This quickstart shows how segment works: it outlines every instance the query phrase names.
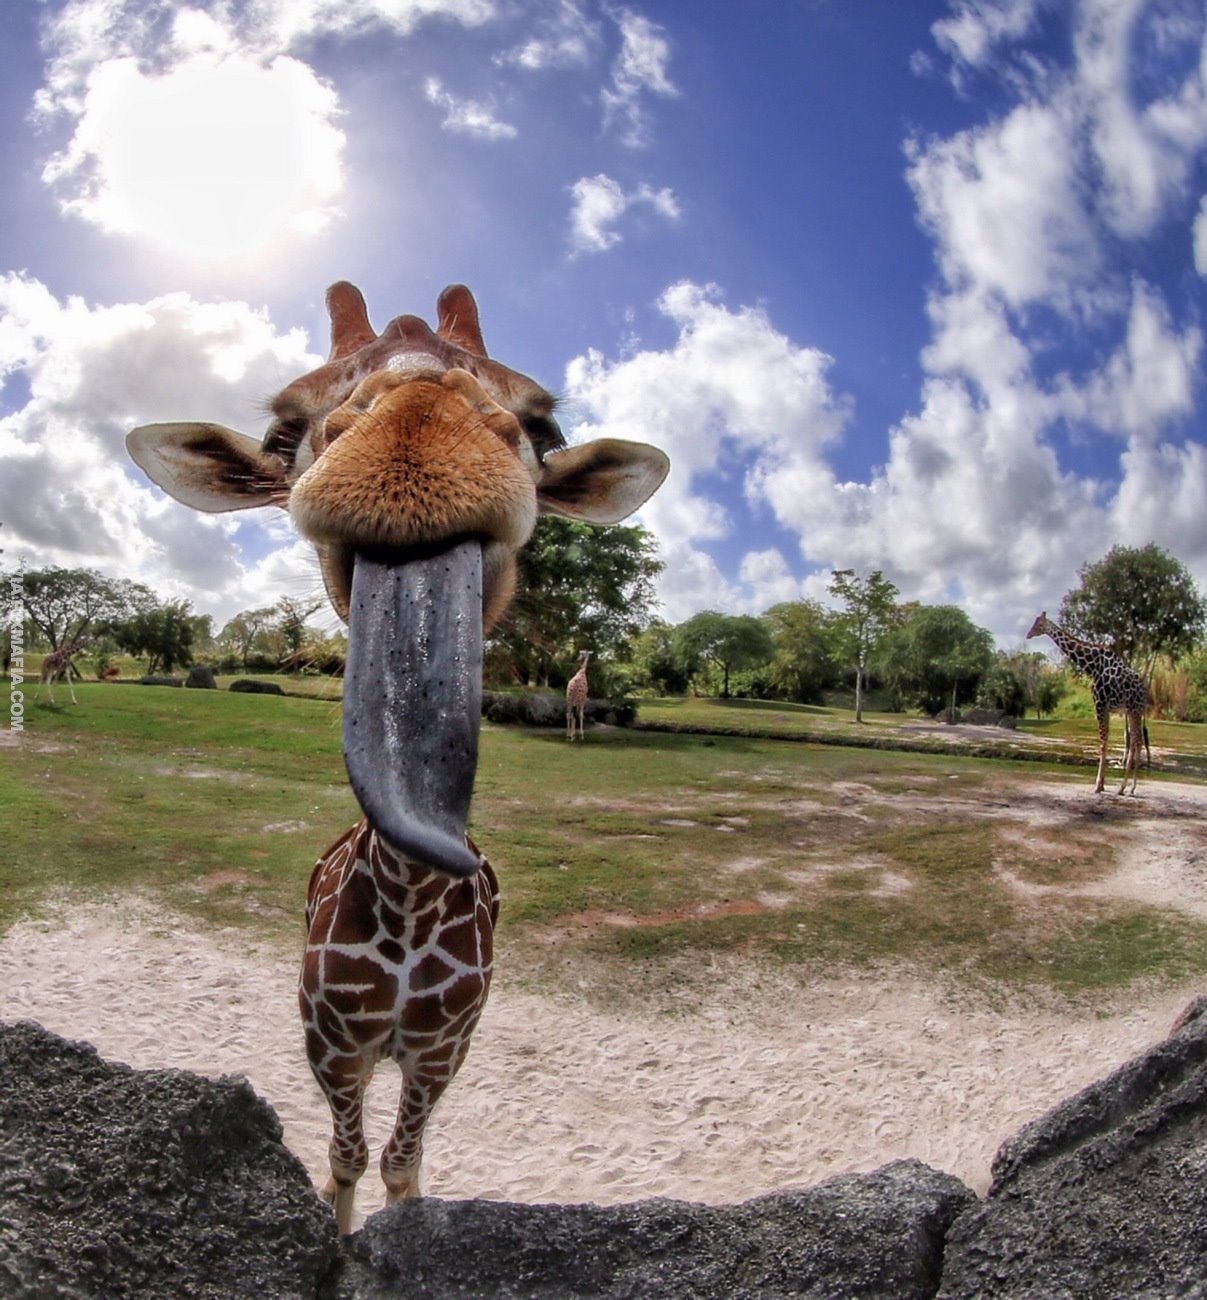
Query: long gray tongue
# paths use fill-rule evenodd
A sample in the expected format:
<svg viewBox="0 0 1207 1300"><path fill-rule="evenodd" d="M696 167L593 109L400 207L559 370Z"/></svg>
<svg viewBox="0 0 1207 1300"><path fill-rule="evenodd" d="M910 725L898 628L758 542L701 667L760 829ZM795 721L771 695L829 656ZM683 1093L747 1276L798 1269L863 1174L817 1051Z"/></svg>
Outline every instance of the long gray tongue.
<svg viewBox="0 0 1207 1300"><path fill-rule="evenodd" d="M344 685L343 744L346 766L354 792L368 820L392 847L408 859L454 875L471 876L483 861L466 843L465 834L476 768L481 706L482 640L482 555L480 543L469 540L439 552L360 553L356 554L349 613L349 643Z"/></svg>

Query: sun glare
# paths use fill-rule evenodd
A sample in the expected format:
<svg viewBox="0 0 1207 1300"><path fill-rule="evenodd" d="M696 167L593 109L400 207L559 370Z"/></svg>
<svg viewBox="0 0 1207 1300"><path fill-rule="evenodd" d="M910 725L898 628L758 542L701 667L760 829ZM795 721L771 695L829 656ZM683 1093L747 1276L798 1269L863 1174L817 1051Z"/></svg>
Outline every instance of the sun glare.
<svg viewBox="0 0 1207 1300"><path fill-rule="evenodd" d="M68 201L67 208L107 229L147 237L198 256L218 257L259 252L290 233L310 233L330 222L342 181L340 156L345 137L331 122L338 110L337 96L304 65L285 56L264 64L240 57L199 54L161 75L144 75L132 59L113 60L94 76L76 136L58 172L88 175L83 195Z"/></svg>

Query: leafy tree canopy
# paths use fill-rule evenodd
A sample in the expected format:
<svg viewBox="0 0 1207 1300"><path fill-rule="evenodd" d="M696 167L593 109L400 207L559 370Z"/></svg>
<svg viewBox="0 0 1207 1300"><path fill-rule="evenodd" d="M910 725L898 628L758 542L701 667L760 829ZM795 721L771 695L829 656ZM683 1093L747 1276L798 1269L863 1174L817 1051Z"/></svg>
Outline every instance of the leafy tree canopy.
<svg viewBox="0 0 1207 1300"><path fill-rule="evenodd" d="M19 598L26 618L52 649L102 630L104 625L154 607L157 599L147 586L126 580L114 580L88 569L67 569L52 567L24 572ZM13 599L11 584L5 580L0 586L0 602L7 610Z"/></svg>
<svg viewBox="0 0 1207 1300"><path fill-rule="evenodd" d="M713 611L703 611L677 627L675 641L680 660L689 671L702 662L710 663L723 673L722 697L728 698L730 673L734 670L760 666L769 662L773 654L771 634L763 622L751 616L732 616Z"/></svg>
<svg viewBox="0 0 1207 1300"><path fill-rule="evenodd" d="M1175 660L1193 651L1207 629L1207 605L1185 565L1152 542L1143 548L1113 547L1104 558L1079 570L1080 586L1065 594L1060 610L1060 623L1076 636L1089 640L1110 642L1116 651L1147 677L1161 655Z"/></svg>
<svg viewBox="0 0 1207 1300"><path fill-rule="evenodd" d="M815 601L802 600L775 605L762 616L772 637L773 657L767 676L773 687L787 698L801 702L814 702L820 699L823 692L838 683L841 655L837 617Z"/></svg>
<svg viewBox="0 0 1207 1300"><path fill-rule="evenodd" d="M578 651L589 648L598 662L620 653L625 644L651 621L656 605L654 581L663 568L654 536L640 525L597 527L550 515L539 518L532 537L518 555L518 595L491 634L488 652L494 676L508 675L522 683L563 684L577 670Z"/></svg>
<svg viewBox="0 0 1207 1300"><path fill-rule="evenodd" d="M936 712L949 705L953 708L961 698L972 698L980 677L993 659L993 644L990 632L974 625L963 610L955 606L918 606L911 608L901 626L885 637L881 659L882 671L893 690L901 699L912 698L927 712Z"/></svg>
<svg viewBox="0 0 1207 1300"><path fill-rule="evenodd" d="M843 655L856 671L855 721L861 722L864 683L869 661L881 640L898 619L896 602L900 590L877 570L862 576L850 569L833 571L828 591L843 602L843 608L837 619Z"/></svg>
<svg viewBox="0 0 1207 1300"><path fill-rule="evenodd" d="M140 610L129 617L109 623L106 630L120 648L130 655L148 658L148 672L170 672L173 668L191 663L194 628L189 602L182 600Z"/></svg>

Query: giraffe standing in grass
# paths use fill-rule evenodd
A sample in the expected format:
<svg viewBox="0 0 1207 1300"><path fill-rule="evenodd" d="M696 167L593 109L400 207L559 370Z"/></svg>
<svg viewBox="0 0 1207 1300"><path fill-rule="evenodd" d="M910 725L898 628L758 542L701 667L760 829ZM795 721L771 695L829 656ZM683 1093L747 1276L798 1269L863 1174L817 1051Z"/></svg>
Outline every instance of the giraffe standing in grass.
<svg viewBox="0 0 1207 1300"><path fill-rule="evenodd" d="M502 614L516 586L516 555L543 511L597 524L620 522L657 490L670 465L661 451L643 444L605 438L566 449L548 391L486 355L475 301L465 286L450 286L439 296L437 330L416 316L399 316L377 334L357 288L342 282L327 290L332 343L327 363L288 385L271 403L273 418L262 444L214 423L184 422L144 426L128 435L127 449L146 474L179 502L207 512L274 504L287 510L296 529L315 546L332 606L349 625L343 713L344 756L351 784L364 816L320 857L311 874L306 909L308 936L298 988L308 1059L331 1110L330 1177L324 1188L341 1232L351 1231L354 1190L369 1160L362 1123L363 1092L377 1062L392 1058L403 1075L397 1120L380 1159L389 1201L418 1194L423 1133L429 1114L461 1065L489 990L498 891L494 872L465 833L477 760L483 634Z"/></svg>
<svg viewBox="0 0 1207 1300"><path fill-rule="evenodd" d="M1099 735L1099 760L1095 788L1096 794L1104 791L1110 714L1114 711L1122 712L1125 719L1125 752L1124 777L1118 793L1125 793L1130 773L1134 795L1138 776L1139 751L1142 740L1148 753L1148 741L1144 717L1148 703L1148 693L1144 680L1107 645L1086 641L1073 636L1041 612L1027 634L1027 639L1047 634L1076 671L1089 676Z"/></svg>
<svg viewBox="0 0 1207 1300"><path fill-rule="evenodd" d="M581 739L584 734L585 712L589 696L589 688L587 674L587 664L592 652L584 649L580 654L580 665L578 671L569 681L566 688L567 740Z"/></svg>
<svg viewBox="0 0 1207 1300"><path fill-rule="evenodd" d="M73 677L79 677L72 663L73 657L83 651L87 644L86 639L77 639L66 643L44 657L41 668L40 681L46 684L50 703L54 704L53 684L61 679L66 681L73 705L78 703L73 686Z"/></svg>

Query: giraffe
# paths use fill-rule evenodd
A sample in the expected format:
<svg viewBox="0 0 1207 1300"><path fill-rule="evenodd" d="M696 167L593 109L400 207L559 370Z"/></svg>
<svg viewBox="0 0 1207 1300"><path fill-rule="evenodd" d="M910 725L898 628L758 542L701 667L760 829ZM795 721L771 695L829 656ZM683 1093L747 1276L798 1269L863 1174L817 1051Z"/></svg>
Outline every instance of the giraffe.
<svg viewBox="0 0 1207 1300"><path fill-rule="evenodd" d="M377 1062L392 1058L403 1072L398 1114L379 1163L389 1202L419 1193L423 1133L429 1114L462 1063L489 990L499 891L494 871L466 833L480 723L482 637L506 607L515 586L515 556L543 511L597 524L616 523L641 505L664 480L670 464L661 450L642 444L603 438L567 449L546 389L486 355L475 300L465 285L451 285L438 296L436 330L416 316L400 316L376 333L359 290L342 281L327 290L331 345L327 362L286 386L271 402L272 420L261 443L214 423L182 422L142 426L127 435L128 451L147 476L183 504L207 512L273 505L286 509L297 532L315 546L331 605L349 626L342 723L345 766L363 817L321 855L311 871L306 904L307 939L298 986L308 1060L331 1110L330 1175L322 1189L342 1234L351 1230L354 1190L369 1161L362 1123L363 1090Z"/></svg>
<svg viewBox="0 0 1207 1300"><path fill-rule="evenodd" d="M1148 741L1144 717L1148 701L1147 688L1141 676L1120 659L1109 646L1076 638L1040 612L1027 635L1027 639L1047 635L1077 671L1089 676L1099 735L1099 759L1095 787L1096 794L1104 791L1110 714L1119 709L1125 716L1125 754L1124 777L1118 793L1125 793L1130 773L1134 795L1138 776L1139 751L1142 738L1147 753Z"/></svg>
<svg viewBox="0 0 1207 1300"><path fill-rule="evenodd" d="M567 740L582 739L584 732L585 713L589 692L587 673L587 663L592 652L588 650L581 651L578 671L569 681L566 688L567 716Z"/></svg>
<svg viewBox="0 0 1207 1300"><path fill-rule="evenodd" d="M53 683L59 680L66 680L73 705L79 703L74 693L72 678L80 676L72 664L72 658L86 649L87 641L83 638L77 638L64 644L44 657L39 680L46 685L50 703L54 704Z"/></svg>

